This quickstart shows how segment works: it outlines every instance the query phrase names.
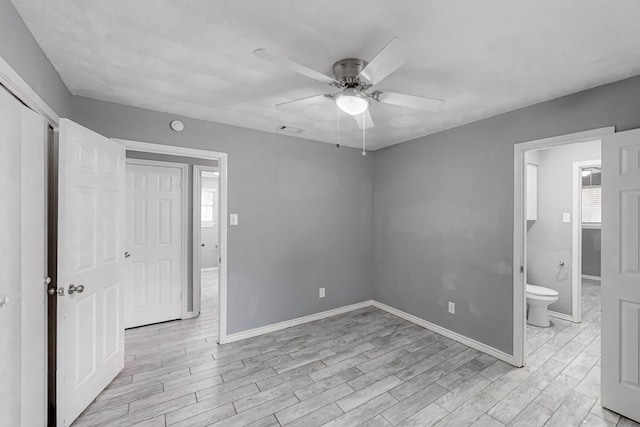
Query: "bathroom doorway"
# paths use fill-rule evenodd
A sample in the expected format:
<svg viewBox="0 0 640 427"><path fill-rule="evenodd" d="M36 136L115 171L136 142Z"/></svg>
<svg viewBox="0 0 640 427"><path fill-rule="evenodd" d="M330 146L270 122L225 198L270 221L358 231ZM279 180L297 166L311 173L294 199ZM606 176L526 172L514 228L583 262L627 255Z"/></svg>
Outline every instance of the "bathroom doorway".
<svg viewBox="0 0 640 427"><path fill-rule="evenodd" d="M600 336L600 286L594 275L582 278L582 268L593 272L599 265L599 250L595 247L599 240L591 230L598 228L601 172L600 165L602 136L613 133L613 129L606 128L593 131L519 144L515 147L516 171L514 237L514 357L521 364L534 363L545 355L561 350L588 327L590 341L583 346L574 341L571 346L578 353ZM588 254L583 249L583 244L594 250Z"/></svg>
<svg viewBox="0 0 640 427"><path fill-rule="evenodd" d="M573 192L574 206L573 212L575 220L573 224L573 263L576 267L576 276L573 282L574 305L572 309L573 315L572 322L582 323L582 314L587 313L593 308L600 305L601 263L601 219L602 213L601 158L589 161L576 161L573 166L574 184Z"/></svg>

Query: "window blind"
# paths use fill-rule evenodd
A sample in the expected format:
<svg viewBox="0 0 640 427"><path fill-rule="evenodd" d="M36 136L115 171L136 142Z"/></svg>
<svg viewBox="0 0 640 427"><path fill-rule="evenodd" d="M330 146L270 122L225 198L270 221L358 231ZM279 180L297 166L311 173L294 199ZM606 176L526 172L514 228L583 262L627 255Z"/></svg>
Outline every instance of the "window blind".
<svg viewBox="0 0 640 427"><path fill-rule="evenodd" d="M582 187L582 223L592 223L601 224L601 187L599 186Z"/></svg>

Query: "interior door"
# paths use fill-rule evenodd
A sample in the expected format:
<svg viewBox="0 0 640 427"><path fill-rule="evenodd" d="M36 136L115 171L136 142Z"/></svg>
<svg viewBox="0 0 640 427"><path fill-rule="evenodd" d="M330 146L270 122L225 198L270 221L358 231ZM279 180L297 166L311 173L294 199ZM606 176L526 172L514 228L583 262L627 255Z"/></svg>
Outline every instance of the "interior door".
<svg viewBox="0 0 640 427"><path fill-rule="evenodd" d="M183 237L186 233L183 214L183 175L184 165L159 162L148 162L137 160L129 160L127 164L127 229L129 258L125 305L125 326L128 328L182 318L182 314L183 256Z"/></svg>
<svg viewBox="0 0 640 427"><path fill-rule="evenodd" d="M0 328L0 425L15 426L43 426L46 422L46 340L45 303L46 299L45 268L45 150L47 139L47 125L44 118L23 105L0 85L0 144L2 151L0 158L0 192L2 199L0 206Z"/></svg>
<svg viewBox="0 0 640 427"><path fill-rule="evenodd" d="M66 119L61 119L59 133L58 237L58 257L57 372L57 426L68 426L110 382L124 366L124 322L123 298L124 254L123 250L124 234L125 152L123 146Z"/></svg>
<svg viewBox="0 0 640 427"><path fill-rule="evenodd" d="M602 142L602 251L603 255L602 264L602 405L640 423L640 148L640 129L606 136Z"/></svg>
<svg viewBox="0 0 640 427"><path fill-rule="evenodd" d="M47 337L46 331L47 321L46 301L48 285L45 281L46 271L46 190L47 186L45 157L48 135L48 126L44 117L26 107L20 105L22 112L22 126L21 146L22 150L21 169L21 277L22 340L21 373L21 399L22 403L21 418L23 426L42 426L46 424L46 415Z"/></svg>

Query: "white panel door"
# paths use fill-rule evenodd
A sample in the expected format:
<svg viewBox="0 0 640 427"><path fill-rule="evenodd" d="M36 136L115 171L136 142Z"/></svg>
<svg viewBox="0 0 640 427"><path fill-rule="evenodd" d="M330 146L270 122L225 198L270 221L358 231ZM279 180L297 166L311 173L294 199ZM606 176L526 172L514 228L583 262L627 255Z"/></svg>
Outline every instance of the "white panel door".
<svg viewBox="0 0 640 427"><path fill-rule="evenodd" d="M2 199L0 208L0 307L0 426L44 426L46 422L46 330L45 315L46 287L44 282L45 274L45 154L47 127L45 119L23 105L0 86L0 146L2 150L0 157L0 192Z"/></svg>
<svg viewBox="0 0 640 427"><path fill-rule="evenodd" d="M21 224L22 255L21 260L22 296L22 341L21 374L22 426L44 426L46 422L46 388L47 358L46 309L47 285L44 280L46 275L46 235L46 166L45 159L48 127L45 118L22 105L22 128L21 195L22 201Z"/></svg>
<svg viewBox="0 0 640 427"><path fill-rule="evenodd" d="M20 390L21 386L21 308L20 299L21 287L16 284L21 284L21 209L20 178L21 149L20 145L21 135L21 114L17 101L0 86L0 144L2 151L0 158L0 189L2 196L0 207L0 250L2 255L0 259L0 348L0 410L1 422L9 426L19 426L21 414Z"/></svg>
<svg viewBox="0 0 640 427"><path fill-rule="evenodd" d="M58 426L68 426L110 382L124 366L124 313L123 306L124 244L125 151L123 146L63 118L60 122L59 139L58 231L58 285L66 294L58 297L57 330L57 396Z"/></svg>
<svg viewBox="0 0 640 427"><path fill-rule="evenodd" d="M640 129L614 134L603 139L602 151L602 289L602 405L640 423Z"/></svg>
<svg viewBox="0 0 640 427"><path fill-rule="evenodd" d="M125 301L125 324L128 328L182 318L183 257L184 220L183 211L183 168L179 166L170 167L165 163L153 165L148 162L129 160L126 167L127 181L127 249L130 253L128 260L128 276Z"/></svg>

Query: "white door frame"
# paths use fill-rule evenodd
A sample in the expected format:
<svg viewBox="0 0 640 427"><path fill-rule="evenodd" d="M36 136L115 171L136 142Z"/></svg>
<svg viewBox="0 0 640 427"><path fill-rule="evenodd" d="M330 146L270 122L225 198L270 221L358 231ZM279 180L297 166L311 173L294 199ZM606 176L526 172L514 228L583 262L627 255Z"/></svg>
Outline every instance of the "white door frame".
<svg viewBox="0 0 640 427"><path fill-rule="evenodd" d="M193 212L193 267L193 313L200 313L201 307L201 275L200 248L202 231L201 228L201 192L202 186L201 171L219 171L219 168L210 166L198 165L194 165L193 170L193 203L194 207ZM218 202L218 223L220 224L221 215L220 212L220 202ZM220 239L220 231L217 238ZM220 180L218 180L219 184L220 187Z"/></svg>
<svg viewBox="0 0 640 427"><path fill-rule="evenodd" d="M126 158L126 165L133 164L140 165L164 167L179 169L181 172L181 214L182 218L181 225L181 283L181 296L187 295L188 287L188 247L187 243L188 239L188 193L187 189L188 177L188 164L176 162L171 162L131 158ZM186 298L181 297L182 311L181 315L183 319L192 317L188 309L188 302ZM126 212L126 220L129 221L129 212Z"/></svg>
<svg viewBox="0 0 640 427"><path fill-rule="evenodd" d="M526 239L525 174L526 168L525 153L529 151L582 142L594 141L600 139L604 136L615 132L615 127L611 126L586 131L520 143L514 145L514 203L513 288L513 353L515 366L524 366L526 353L526 294L525 290L526 268Z"/></svg>
<svg viewBox="0 0 640 427"><path fill-rule="evenodd" d="M581 192L582 188L582 169L590 167L601 167L601 159L595 159L593 160L573 162L573 203L572 244L572 309L572 315L570 320L577 323L581 323L581 305L582 271L582 200Z"/></svg>
<svg viewBox="0 0 640 427"><path fill-rule="evenodd" d="M10 93L34 111L42 115L47 121L56 134L60 126L60 117L13 68L0 54L0 84L6 88ZM46 381L47 383L44 391L48 405L49 382L50 378L48 348L49 350L48 334L49 320L48 307L50 298L45 297L45 317L44 332L45 340L44 345L48 352L44 356ZM49 212L46 212L46 220L47 224L45 245L43 249L47 263L47 275L50 271L49 258L49 245L57 246L57 241L52 243L50 237L50 230L48 229L49 219ZM45 188L47 195L47 203L50 203L50 188ZM55 423L55 419L49 419L50 415L46 412L47 421ZM53 150L53 141L50 141L51 145L50 149ZM49 174L49 169L44 173ZM51 178L47 174L47 180ZM57 301L54 296L53 301ZM55 379L55 373L53 375Z"/></svg>
<svg viewBox="0 0 640 427"><path fill-rule="evenodd" d="M8 89L8 90L28 107L44 116L53 129L57 130L59 126L59 117L53 110L6 61L0 55L0 83Z"/></svg>
<svg viewBox="0 0 640 427"><path fill-rule="evenodd" d="M137 141L118 139L113 139L125 146L126 150L188 157L212 160L217 160L220 174L219 181L219 201L220 205L219 210L219 237L220 245L219 252L221 260L219 266L219 331L218 340L221 345L227 342L227 224L228 220L227 211L227 188L228 184L227 171L228 157L227 153L204 150L159 144ZM196 302L194 301L194 309Z"/></svg>

